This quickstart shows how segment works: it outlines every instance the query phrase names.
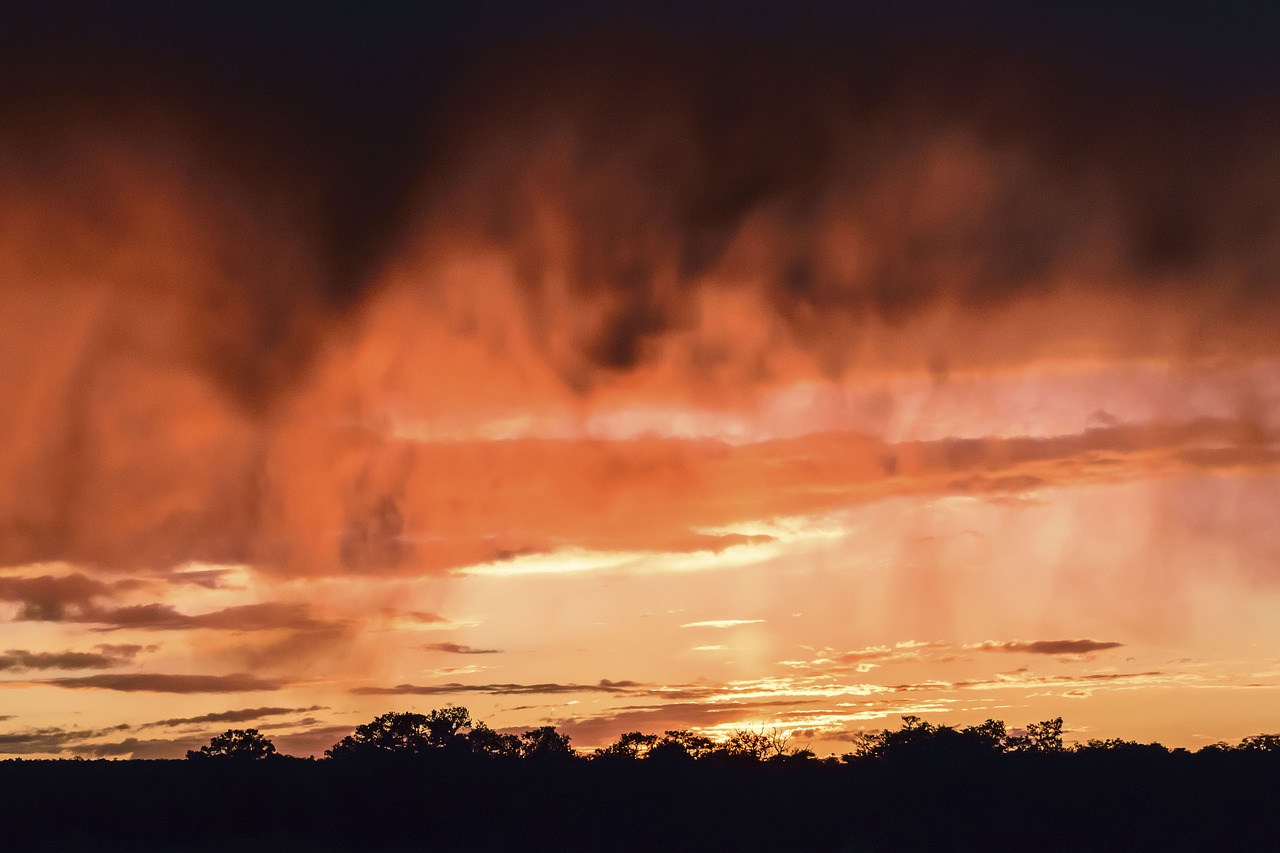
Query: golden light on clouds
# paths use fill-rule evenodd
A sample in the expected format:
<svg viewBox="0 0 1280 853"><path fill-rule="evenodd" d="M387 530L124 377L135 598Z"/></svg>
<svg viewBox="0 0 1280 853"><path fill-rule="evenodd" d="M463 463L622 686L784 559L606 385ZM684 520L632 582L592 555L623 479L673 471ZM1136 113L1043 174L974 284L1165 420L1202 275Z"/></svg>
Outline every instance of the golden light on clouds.
<svg viewBox="0 0 1280 853"><path fill-rule="evenodd" d="M129 99L97 111L65 93L15 104L0 149L0 648L5 726L83 726L45 753L173 755L220 720L252 720L303 750L387 708L465 704L496 726L559 724L587 747L630 729L780 727L834 751L859 727L911 712L964 721L1062 715L1080 729L1189 745L1274 728L1280 642L1280 533L1272 518L1280 493L1279 125L1265 109L1225 110L1216 124L1174 103L1136 106L1081 90L1025 59L920 67L877 84L864 70L756 57L768 74L720 69L714 55L673 55L668 66L570 51L492 88L492 76L521 62L459 70L456 93L421 107L434 129L383 184L330 167L325 140L291 144L217 125L221 109L273 120L239 103Z"/></svg>

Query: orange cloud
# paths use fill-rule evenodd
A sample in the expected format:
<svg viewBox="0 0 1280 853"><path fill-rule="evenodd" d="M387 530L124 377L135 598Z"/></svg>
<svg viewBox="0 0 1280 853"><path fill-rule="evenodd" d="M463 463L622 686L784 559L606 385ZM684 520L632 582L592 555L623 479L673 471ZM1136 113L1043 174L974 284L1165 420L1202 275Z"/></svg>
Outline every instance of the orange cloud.
<svg viewBox="0 0 1280 853"><path fill-rule="evenodd" d="M968 609L966 636L1123 636L1193 631L1193 601L1262 601L1277 588L1273 511L1280 460L1280 127L1267 96L1196 104L1134 80L1094 88L1037 54L745 44L678 48L617 38L436 59L401 53L362 90L347 67L323 86L290 62L291 82L245 80L239 51L187 51L177 70L138 50L78 56L21 45L0 53L0 68L24 82L0 100L0 598L14 638L0 662L33 695L69 698L44 686L178 697L323 684L346 702L459 694L486 701L527 694L689 705L604 710L593 732L645 719L713 726L769 719L834 732L894 708L917 710L938 691L1071 690L1175 683L1152 662L1125 674L921 677L900 687L838 678L881 665L935 666L960 650L952 614ZM598 681L563 634L577 597L547 594L555 583L632 582L646 571L665 573L645 608L678 610L665 596L703 601L665 626L739 626L730 649L705 645L669 687L654 663L633 682ZM427 645L435 653L475 654L547 644L573 672L541 672L522 655L495 656L492 684L429 683L475 673L467 667L422 670L422 629L465 630L478 612L495 634ZM740 585L691 575L712 567L799 585L824 620L792 619ZM688 648L688 630L638 643L621 604L594 608L582 648ZM170 632L152 672L119 671L139 650L127 644L77 651L73 638L94 631ZM1119 646L1099 639L979 643L974 649L1076 659ZM127 738L87 754L162 755L180 742ZM511 587L556 600L544 614L510 614ZM14 747L71 749L79 736L51 728ZM1265 628L1231 624L1232 641L1274 647ZM923 634L952 644L877 646L886 637ZM333 732L308 724L286 734L304 747ZM770 672L797 644L822 650ZM860 624L883 620L913 628L880 635ZM845 522L876 502L857 538ZM169 720L217 721L184 705ZM407 67L434 83L408 86Z"/></svg>
<svg viewBox="0 0 1280 853"><path fill-rule="evenodd" d="M901 84L872 92L841 67L760 54L736 85L755 94L741 103L719 97L712 57L675 54L657 71L641 52L563 52L522 67L519 87L480 85L516 59L474 71L473 98L436 106L444 131L433 151L362 187L329 173L301 182L276 137L224 133L214 117L236 105L189 99L180 110L121 109L114 118L77 122L78 100L24 102L1 139L0 270L0 400L0 564L58 560L117 569L163 569L193 560L246 563L288 574L436 572L566 540L616 548L713 546L660 516L671 494L694 493L679 509L703 525L817 510L881 480L954 470L953 490L1010 491L1058 482L1073 453L1095 470L1110 452L1132 452L1218 427L1117 424L1051 447L1034 439L882 446L874 436L802 440L770 460L712 445L637 440L628 447L466 441L526 435L531 424L590 422L594 415L653 406L711 411L751 425L762 395L801 382L929 375L937 381L1064 362L1245 363L1279 354L1272 209L1280 166L1265 143L1278 129L1255 112L1213 123L1169 109L1124 110L1008 56L957 64L913 56ZM1166 464L1222 470L1270 470L1277 460L1266 442L1222 435L1232 446L1182 446ZM982 82L958 100L936 98L934 85L958 78ZM1254 413L1267 422L1273 400L1258 398ZM1043 89L993 84L1036 78ZM254 154L282 169L248 168ZM774 487L776 508L753 493ZM1067 115L1075 147L1062 150ZM1202 169L1176 168L1194 154Z"/></svg>

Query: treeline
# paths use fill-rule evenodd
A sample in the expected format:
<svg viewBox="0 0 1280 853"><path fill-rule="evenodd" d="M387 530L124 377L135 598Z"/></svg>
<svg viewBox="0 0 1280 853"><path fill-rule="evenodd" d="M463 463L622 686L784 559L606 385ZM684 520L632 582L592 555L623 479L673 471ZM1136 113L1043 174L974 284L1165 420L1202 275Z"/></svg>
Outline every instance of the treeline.
<svg viewBox="0 0 1280 853"><path fill-rule="evenodd" d="M854 735L853 750L840 756L817 757L809 748L791 744L791 738L776 731L741 729L718 741L688 730L669 730L660 735L635 731L622 733L612 744L584 755L572 748L569 737L552 726L537 727L518 734L497 732L481 721L474 721L466 707L451 706L426 713L388 712L365 724L324 752L327 759L362 760L436 756L547 760L584 759L602 763L635 761L779 764L822 763L864 764L883 761L916 760L958 761L1010 754L1110 753L1147 756L1190 754L1185 748L1169 749L1160 744L1111 739L1066 745L1062 717L1030 724L1019 730L1010 730L1003 721L990 719L978 725L959 727L931 724L914 715L905 715L899 728ZM279 756L273 743L256 729L233 729L213 738L208 745L187 753L188 760L224 759L257 760ZM1219 742L1204 747L1196 754L1255 753L1280 753L1280 735L1262 734L1245 738L1235 745Z"/></svg>
<svg viewBox="0 0 1280 853"><path fill-rule="evenodd" d="M554 726L500 733L453 707L424 713L385 713L338 741L318 760L278 756L269 738L251 729L226 731L182 761L0 761L0 841L6 850L37 851L345 851L846 851L1181 851L1277 849L1276 803L1280 801L1280 738L1265 735L1191 751L1117 740L1065 744L1061 719L1011 729L997 720L964 727L936 725L908 716L894 729L858 736L845 756L820 757L775 732L742 730L716 741L694 731L626 732L605 748L579 753Z"/></svg>

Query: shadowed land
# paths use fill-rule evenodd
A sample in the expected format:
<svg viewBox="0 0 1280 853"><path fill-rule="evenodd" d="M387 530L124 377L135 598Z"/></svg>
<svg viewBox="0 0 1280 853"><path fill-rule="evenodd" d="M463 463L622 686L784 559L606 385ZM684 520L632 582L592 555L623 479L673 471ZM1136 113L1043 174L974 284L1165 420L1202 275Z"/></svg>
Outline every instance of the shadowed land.
<svg viewBox="0 0 1280 853"><path fill-rule="evenodd" d="M1275 842L1274 804L1280 794L1280 738L1265 735L1191 752L1116 740L1064 747L1060 718L1010 732L999 720L965 728L932 725L909 716L898 729L862 737L846 757L819 759L771 734L743 731L718 744L688 732L628 733L588 758L580 755L550 726L513 736L471 723L465 709L450 708L428 714L387 714L360 728L321 760L282 757L255 731L232 730L184 761L0 761L3 823L10 850L850 850L1262 850Z"/></svg>

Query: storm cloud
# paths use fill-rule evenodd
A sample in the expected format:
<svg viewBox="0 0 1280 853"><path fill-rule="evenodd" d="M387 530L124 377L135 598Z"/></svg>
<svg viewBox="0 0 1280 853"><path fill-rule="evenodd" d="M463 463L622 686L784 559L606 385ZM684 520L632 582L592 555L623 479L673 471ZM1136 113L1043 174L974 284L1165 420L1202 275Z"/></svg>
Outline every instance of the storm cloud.
<svg viewBox="0 0 1280 853"><path fill-rule="evenodd" d="M721 404L787 380L840 379L888 369L935 374L1018 365L1074 347L1087 357L1206 359L1280 354L1274 281L1280 266L1278 124L1250 88L1228 103L1181 94L1153 99L1154 83L1125 61L1098 67L1118 84L1099 88L1025 52L887 38L906 20L882 14L883 33L855 52L801 28L771 45L743 21L695 49L677 39L575 37L516 47L462 35L448 61L393 34L433 31L430 19L378 15L365 46L339 38L305 48L268 12L257 16L265 41L224 53L245 7L176 21L161 14L85 47L50 14L20 21L5 67L27 72L28 91L7 93L11 117L0 139L4 362L0 424L0 564L60 559L112 568L162 568L193 560L244 563L292 574L432 571L546 543L520 539L424 545L441 527L405 475L416 463L390 412L431 410L447 399L464 426L496 406L590 409L639 383L639 402L701 398ZM453 374L410 375L405 365L436 362L448 351ZM148 39L161 26L173 25L176 52ZM294 66L273 57L273 39L296 48ZM486 456L487 481L503 463Z"/></svg>
<svg viewBox="0 0 1280 853"><path fill-rule="evenodd" d="M236 724L325 701L343 721L384 701L469 695L502 717L505 702L595 700L598 735L666 702L691 706L652 717L666 726L766 721L842 733L901 689L904 711L990 712L983 695L1021 689L1031 704L1108 689L1171 688L1275 680L1253 664L1280 576L1274 508L1280 496L1280 67L1266 16L994 3L686 3L658 0L630 10L578 2L430 4L416 10L267 7L236 0L200 8L70 1L0 5L0 228L0 619L6 619L5 687L36 708L105 690L154 725ZM201 695L278 690L279 706L203 712ZM158 756L184 742L118 737L85 754ZM1211 659L1204 682L1163 667L1188 653ZM1110 651L1125 656L1130 672L1072 674ZM304 721L277 727L309 750L321 731ZM1016 653L1049 669L993 674ZM642 681L583 681L582 674L622 670Z"/></svg>

